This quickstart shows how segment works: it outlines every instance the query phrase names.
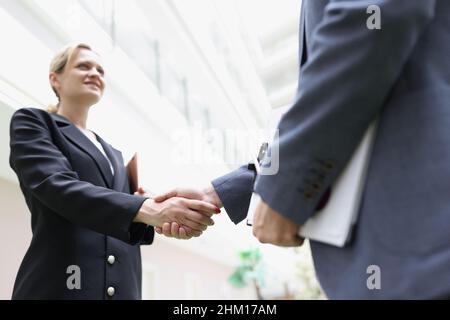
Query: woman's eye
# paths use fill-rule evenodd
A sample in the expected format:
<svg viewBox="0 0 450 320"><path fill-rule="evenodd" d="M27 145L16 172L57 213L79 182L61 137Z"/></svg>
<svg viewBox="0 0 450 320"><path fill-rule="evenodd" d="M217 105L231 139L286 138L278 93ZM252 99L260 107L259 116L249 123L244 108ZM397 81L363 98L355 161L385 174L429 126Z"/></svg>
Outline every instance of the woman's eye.
<svg viewBox="0 0 450 320"><path fill-rule="evenodd" d="M89 67L85 64L80 64L78 67L83 70L87 70L88 68Z"/></svg>

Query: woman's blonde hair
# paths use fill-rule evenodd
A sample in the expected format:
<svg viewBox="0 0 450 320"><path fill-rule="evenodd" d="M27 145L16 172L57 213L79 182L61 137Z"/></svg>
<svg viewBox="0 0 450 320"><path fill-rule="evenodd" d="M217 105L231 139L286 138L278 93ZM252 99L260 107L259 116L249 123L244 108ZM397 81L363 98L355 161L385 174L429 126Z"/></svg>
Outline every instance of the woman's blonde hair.
<svg viewBox="0 0 450 320"><path fill-rule="evenodd" d="M66 46L59 51L57 53L52 60L50 64L49 72L53 72L59 74L61 74L64 70L69 61L71 61L72 58L77 49L83 49L92 50L90 46L86 44L82 43L76 43L78 44L73 44ZM56 113L58 109L60 97L56 89L52 85L52 89L56 95L58 99L58 104L54 105L49 105L47 108L47 112Z"/></svg>

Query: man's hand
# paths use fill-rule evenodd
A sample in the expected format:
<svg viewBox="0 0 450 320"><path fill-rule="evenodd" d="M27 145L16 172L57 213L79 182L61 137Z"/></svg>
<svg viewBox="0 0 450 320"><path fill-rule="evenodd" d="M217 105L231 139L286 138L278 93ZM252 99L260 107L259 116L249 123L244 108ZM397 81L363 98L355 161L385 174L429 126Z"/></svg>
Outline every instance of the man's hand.
<svg viewBox="0 0 450 320"><path fill-rule="evenodd" d="M220 209L223 205L214 188L212 184L203 190L199 190L187 188L178 188L165 193L158 196L154 197L154 202L161 202L171 198L172 197L180 197L208 202L214 205ZM189 239L194 230L186 226L180 226L175 222L170 223L164 223L162 227L156 227L155 230L158 234L163 234L168 237L173 237L179 239ZM193 236L199 236L198 234Z"/></svg>
<svg viewBox="0 0 450 320"><path fill-rule="evenodd" d="M297 235L300 227L301 226L288 219L283 216L269 207L262 199L255 210L253 221L253 235L262 243L270 243L275 245L288 247L297 246L302 246L304 239Z"/></svg>

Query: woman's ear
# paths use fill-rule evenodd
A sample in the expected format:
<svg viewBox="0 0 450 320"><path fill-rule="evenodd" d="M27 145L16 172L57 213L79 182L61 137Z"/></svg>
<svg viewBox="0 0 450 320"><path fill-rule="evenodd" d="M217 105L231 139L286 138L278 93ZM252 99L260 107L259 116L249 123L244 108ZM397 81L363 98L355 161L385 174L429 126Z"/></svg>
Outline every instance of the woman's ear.
<svg viewBox="0 0 450 320"><path fill-rule="evenodd" d="M51 72L49 75L49 80L52 87L54 91L58 91L60 86L58 75L54 72Z"/></svg>

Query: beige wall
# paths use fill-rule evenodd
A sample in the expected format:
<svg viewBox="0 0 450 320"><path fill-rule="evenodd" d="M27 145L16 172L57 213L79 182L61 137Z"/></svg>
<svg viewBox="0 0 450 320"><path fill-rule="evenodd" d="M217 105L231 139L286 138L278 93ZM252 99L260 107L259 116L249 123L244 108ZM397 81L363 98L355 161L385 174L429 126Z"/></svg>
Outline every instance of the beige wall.
<svg viewBox="0 0 450 320"><path fill-rule="evenodd" d="M143 265L143 276L144 280L143 287L144 298L157 299L252 299L256 296L251 288L239 290L230 287L227 283L227 278L234 268L215 262L207 257L196 254L181 248L172 242L163 239L158 234L153 245L142 247ZM16 274L31 238L30 214L18 185L0 179L0 255L1 259L0 270L0 299L10 299Z"/></svg>
<svg viewBox="0 0 450 320"><path fill-rule="evenodd" d="M228 284L227 279L233 272L234 268L216 262L206 257L191 252L170 243L162 239L162 236L156 235L153 245L142 248L143 266L143 273L144 277L143 286L144 298L169 299L198 299L205 300L228 299L253 299L257 296L252 288L238 289L233 288ZM146 273L150 273L156 279L150 291L154 293L146 297Z"/></svg>
<svg viewBox="0 0 450 320"><path fill-rule="evenodd" d="M11 297L15 277L23 257L28 247L31 237L31 226L30 215L22 194L18 185L0 179L0 255L1 259L0 270L0 299L10 299Z"/></svg>

